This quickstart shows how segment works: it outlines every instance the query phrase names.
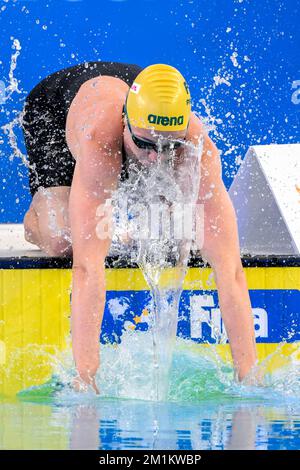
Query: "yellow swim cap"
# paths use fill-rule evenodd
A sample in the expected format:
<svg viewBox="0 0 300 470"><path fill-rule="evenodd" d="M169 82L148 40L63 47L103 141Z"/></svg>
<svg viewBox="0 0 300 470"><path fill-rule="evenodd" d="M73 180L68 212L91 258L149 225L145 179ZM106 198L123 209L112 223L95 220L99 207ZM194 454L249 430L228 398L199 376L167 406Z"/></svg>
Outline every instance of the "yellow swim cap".
<svg viewBox="0 0 300 470"><path fill-rule="evenodd" d="M186 129L190 118L191 108L191 98L188 86L184 78L178 70L170 65L162 64L155 64L147 67L139 73L132 85L127 95L126 105L128 118L131 125L146 129L150 128L161 131L178 131Z"/></svg>

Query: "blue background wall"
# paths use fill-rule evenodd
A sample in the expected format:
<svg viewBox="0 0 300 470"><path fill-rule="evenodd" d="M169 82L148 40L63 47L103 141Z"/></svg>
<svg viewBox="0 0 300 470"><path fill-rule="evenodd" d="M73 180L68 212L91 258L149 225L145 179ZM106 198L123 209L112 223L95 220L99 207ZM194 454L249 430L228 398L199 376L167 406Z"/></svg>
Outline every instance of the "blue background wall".
<svg viewBox="0 0 300 470"><path fill-rule="evenodd" d="M300 10L299 1L256 0L32 0L0 0L0 91L1 127L16 120L9 143L7 128L0 127L0 222L21 222L30 201L26 168L20 157L20 152L25 154L22 134L18 126L17 119L27 93L43 78L56 70L88 60L110 60L147 65L157 62L168 63L179 68L189 83L193 97L193 107L213 128L210 134L222 152L223 178L228 188L249 144L259 144L299 142L300 80L299 60L300 42L299 14ZM9 74L16 55L16 67L12 74L17 81L17 90L11 94ZM227 83L218 83L224 78Z"/></svg>

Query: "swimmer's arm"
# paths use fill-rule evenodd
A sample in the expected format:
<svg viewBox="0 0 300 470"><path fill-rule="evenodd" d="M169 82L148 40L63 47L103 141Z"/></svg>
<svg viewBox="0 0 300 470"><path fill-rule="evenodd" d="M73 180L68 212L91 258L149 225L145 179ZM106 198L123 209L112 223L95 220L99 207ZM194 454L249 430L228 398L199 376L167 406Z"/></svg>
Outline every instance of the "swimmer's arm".
<svg viewBox="0 0 300 470"><path fill-rule="evenodd" d="M218 150L209 137L205 134L203 154L201 165L201 182L198 203L204 204L204 239L201 251L203 258L209 262L213 270L218 291L219 301L222 316L229 339L234 365L239 379L242 380L247 374L256 361L255 337L252 312L245 274L241 263L237 224L234 208L222 180L221 163Z"/></svg>
<svg viewBox="0 0 300 470"><path fill-rule="evenodd" d="M113 143L106 145L112 149L112 154L108 155L104 148L99 148L98 139L94 138L81 147L81 156L76 163L70 197L70 220L73 249L72 290L72 341L73 353L77 371L82 380L87 383L91 383L97 392L94 378L99 366L99 337L105 302L105 260L111 244L111 237L107 236L103 239L99 239L96 233L97 224L103 222L106 214L97 211L99 206L103 206L110 197L111 191L116 188L120 169L120 156L116 150L114 154Z"/></svg>

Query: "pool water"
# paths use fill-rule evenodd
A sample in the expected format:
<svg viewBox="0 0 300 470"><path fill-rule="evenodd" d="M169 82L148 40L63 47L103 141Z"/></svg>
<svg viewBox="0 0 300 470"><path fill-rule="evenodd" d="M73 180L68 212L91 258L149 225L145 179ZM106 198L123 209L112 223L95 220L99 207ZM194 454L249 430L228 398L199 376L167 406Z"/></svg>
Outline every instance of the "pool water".
<svg viewBox="0 0 300 470"><path fill-rule="evenodd" d="M81 397L76 400L74 396L68 401L57 403L35 403L24 401L2 401L0 411L1 418L0 449L100 449L104 450L147 449L169 450L242 449L249 450L282 449L300 449L300 403L278 403L270 401L249 400L205 401L196 404L168 403L161 403L133 400L96 399L92 397Z"/></svg>
<svg viewBox="0 0 300 470"><path fill-rule="evenodd" d="M162 402L156 400L151 357L151 334L125 334L122 343L117 347L103 346L101 352L101 367L96 379L100 389L100 396L96 396L92 391L75 392L70 384L75 372L70 365L70 357L58 360L59 366L52 378L43 385L21 390L15 398L3 398L0 402L0 449L100 449L104 450L145 449L171 450L252 449L300 449L300 377L298 365L291 363L269 374L265 373L263 386L249 386L236 384L232 367L217 360L211 353L213 344L207 355L195 353L190 342L177 339L168 381L168 394Z"/></svg>

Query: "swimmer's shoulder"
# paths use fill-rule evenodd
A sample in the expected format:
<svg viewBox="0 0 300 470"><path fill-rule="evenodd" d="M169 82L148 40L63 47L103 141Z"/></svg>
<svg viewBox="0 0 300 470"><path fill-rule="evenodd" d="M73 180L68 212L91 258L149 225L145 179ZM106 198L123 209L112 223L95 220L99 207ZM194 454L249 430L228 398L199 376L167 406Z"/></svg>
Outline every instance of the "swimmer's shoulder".
<svg viewBox="0 0 300 470"><path fill-rule="evenodd" d="M66 140L69 148L75 159L79 151L81 139L87 138L94 133L99 137L103 136L103 140L109 142L120 139L123 131L122 118L122 111L126 96L129 86L122 80L116 77L104 76L99 76L86 81L80 88L72 102L67 116L66 125Z"/></svg>
<svg viewBox="0 0 300 470"><path fill-rule="evenodd" d="M205 128L199 117L193 112L191 112L191 115L186 139L191 142L195 144L199 143L199 139L204 138L206 134Z"/></svg>
<svg viewBox="0 0 300 470"><path fill-rule="evenodd" d="M218 151L215 145L209 136L205 125L197 115L193 112L191 112L191 116L187 136L187 140L193 142L196 146L202 139L203 145L203 149L208 150L208 154L217 153Z"/></svg>

